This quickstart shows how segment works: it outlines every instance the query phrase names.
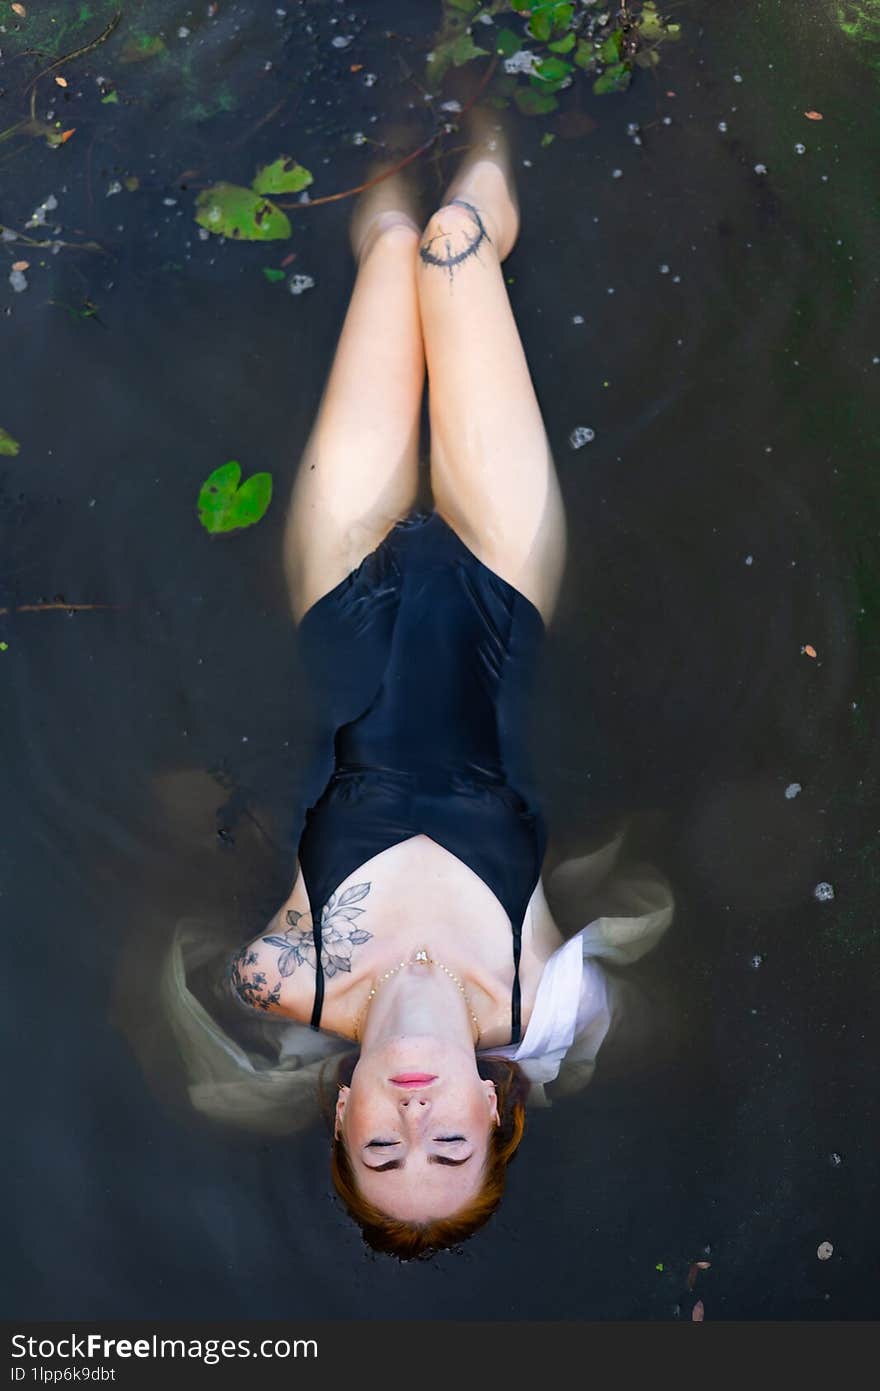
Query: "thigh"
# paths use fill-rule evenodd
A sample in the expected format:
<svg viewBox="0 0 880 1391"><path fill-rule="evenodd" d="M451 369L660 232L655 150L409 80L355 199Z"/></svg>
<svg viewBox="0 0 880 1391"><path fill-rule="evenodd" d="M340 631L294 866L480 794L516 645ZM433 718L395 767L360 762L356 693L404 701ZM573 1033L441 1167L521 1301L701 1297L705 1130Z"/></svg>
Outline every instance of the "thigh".
<svg viewBox="0 0 880 1391"><path fill-rule="evenodd" d="M415 277L414 248L417 240L413 229L395 227L381 237L361 262L315 423L305 448L291 498L285 534L284 557L294 615L296 620L375 548L397 520L413 506L418 488L418 442L425 368Z"/></svg>

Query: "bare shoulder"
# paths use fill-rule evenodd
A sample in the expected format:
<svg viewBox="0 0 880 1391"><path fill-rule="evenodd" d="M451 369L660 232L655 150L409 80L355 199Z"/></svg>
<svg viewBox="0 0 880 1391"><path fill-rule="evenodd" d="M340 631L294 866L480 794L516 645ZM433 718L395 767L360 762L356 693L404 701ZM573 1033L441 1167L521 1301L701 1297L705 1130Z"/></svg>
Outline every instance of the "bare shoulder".
<svg viewBox="0 0 880 1391"><path fill-rule="evenodd" d="M310 1020L315 977L314 954L310 915L283 906L260 934L240 947L231 958L228 971L230 991L239 1001L252 1009L301 1022Z"/></svg>
<svg viewBox="0 0 880 1391"><path fill-rule="evenodd" d="M530 944L536 955L546 961L564 942L564 938L553 917L546 896L542 878L539 878L526 912L526 931L530 938Z"/></svg>

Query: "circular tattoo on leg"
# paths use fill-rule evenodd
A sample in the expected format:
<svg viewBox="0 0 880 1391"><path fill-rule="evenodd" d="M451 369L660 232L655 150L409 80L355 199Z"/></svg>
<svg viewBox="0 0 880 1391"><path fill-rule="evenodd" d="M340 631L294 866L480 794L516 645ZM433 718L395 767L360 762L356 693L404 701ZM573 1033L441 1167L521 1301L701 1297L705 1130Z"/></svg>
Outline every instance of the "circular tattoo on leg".
<svg viewBox="0 0 880 1391"><path fill-rule="evenodd" d="M453 278L455 269L470 257L476 255L484 241L492 243L478 210L464 199L451 199L449 205L465 208L470 214L472 225L468 228L456 228L455 232L444 231L442 226L419 247L419 254L423 264L442 268L448 271L450 282Z"/></svg>

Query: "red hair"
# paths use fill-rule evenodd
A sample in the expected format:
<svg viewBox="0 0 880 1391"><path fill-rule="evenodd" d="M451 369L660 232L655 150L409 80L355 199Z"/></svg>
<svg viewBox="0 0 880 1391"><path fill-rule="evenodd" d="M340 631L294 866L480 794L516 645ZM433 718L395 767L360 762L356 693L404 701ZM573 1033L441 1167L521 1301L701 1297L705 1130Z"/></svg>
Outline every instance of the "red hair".
<svg viewBox="0 0 880 1391"><path fill-rule="evenodd" d="M501 1124L492 1128L480 1191L461 1210L447 1217L419 1223L389 1216L366 1200L357 1185L343 1137L333 1138L331 1152L331 1173L335 1189L350 1215L361 1228L365 1240L372 1249L406 1259L421 1257L461 1243L486 1223L500 1203L504 1190L507 1166L520 1144L525 1125L525 1102L530 1083L515 1061L488 1058L476 1060L480 1077L495 1082ZM348 1054L339 1061L337 1083L349 1085L358 1054ZM327 1101L322 1088L322 1100L325 1112L330 1117Z"/></svg>

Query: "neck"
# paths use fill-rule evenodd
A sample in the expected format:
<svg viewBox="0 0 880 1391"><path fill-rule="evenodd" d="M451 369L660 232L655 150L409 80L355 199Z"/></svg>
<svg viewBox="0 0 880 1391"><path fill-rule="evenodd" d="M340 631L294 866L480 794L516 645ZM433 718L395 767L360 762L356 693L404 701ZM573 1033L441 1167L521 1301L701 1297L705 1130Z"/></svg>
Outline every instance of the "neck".
<svg viewBox="0 0 880 1391"><path fill-rule="evenodd" d="M383 983L370 1004L361 1032L362 1049L366 1051L401 1036L430 1035L473 1050L475 1044L475 1029L468 1005L456 983L443 971L436 966L424 964L408 964L396 974Z"/></svg>

